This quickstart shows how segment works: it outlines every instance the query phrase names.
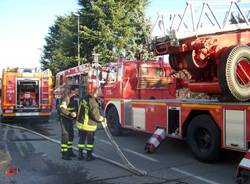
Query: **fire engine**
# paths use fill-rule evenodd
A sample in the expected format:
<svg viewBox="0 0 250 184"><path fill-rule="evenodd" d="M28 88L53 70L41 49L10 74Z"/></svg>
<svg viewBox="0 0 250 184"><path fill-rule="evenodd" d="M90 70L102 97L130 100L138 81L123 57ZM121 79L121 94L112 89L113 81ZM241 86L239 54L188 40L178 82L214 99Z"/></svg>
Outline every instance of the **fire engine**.
<svg viewBox="0 0 250 184"><path fill-rule="evenodd" d="M186 80L177 80L176 75L167 63L155 61L141 62L143 61L125 61L123 62L111 63L101 67L95 68L89 65L83 65L60 72L57 76L57 80L66 78L65 83L61 82L62 90L66 83L73 84L69 82L75 79L74 83L85 88L92 89L100 88L100 97L103 101L105 115L107 119L109 129L113 135L118 136L122 134L122 129L125 128L149 133L153 135L146 144L145 149L148 152L154 152L161 141L168 137L182 140L186 140L195 157L199 160L205 162L214 162L219 159L221 149L228 149L247 153L249 148L248 143L250 139L249 125L250 115L250 103L244 102L221 102L216 99L188 99L178 98L178 92L179 88L187 86ZM64 76L66 73L71 75Z"/></svg>
<svg viewBox="0 0 250 184"><path fill-rule="evenodd" d="M114 135L120 135L122 128L127 128L144 132L153 133L160 128L165 130L165 136L181 139L186 138L189 145L194 154L199 160L207 162L214 161L219 155L219 149L224 148L242 151L247 151L248 147L247 141L250 137L250 135L247 131L247 122L250 118L249 103L222 103L215 99L210 99L206 100L202 99L186 99L176 98L176 93L178 81L174 80L169 69L168 74L158 67L142 63L139 68L132 62L122 62L117 64L116 68L113 72L114 79L107 81L101 86L102 94L105 106L105 113L108 120L108 125ZM160 66L160 63L155 62L154 64Z"/></svg>
<svg viewBox="0 0 250 184"><path fill-rule="evenodd" d="M71 87L75 88L79 88L80 93L80 99L82 93L87 90L89 92L94 91L98 85L102 88L100 92L100 97L122 97L127 99L132 98L134 99L139 98L163 99L164 98L175 98L176 92L176 85L175 78L172 78L170 75L173 71L170 66L170 65L162 62L150 61L144 63L140 61L122 61L124 62L109 63L104 66L99 66L97 67L93 65L87 64L80 65L60 72L56 75L56 82L55 97L58 105L59 104L64 94L66 89ZM121 64L126 70L126 76L117 76L117 72L121 75ZM121 85L117 85L116 80L122 80L126 82ZM111 90L115 90L112 93Z"/></svg>
<svg viewBox="0 0 250 184"><path fill-rule="evenodd" d="M53 92L52 75L49 69L42 72L37 69L25 68L7 68L3 69L2 78L2 95L1 99L2 103L2 114L3 118L7 119L11 117L24 116L39 116L44 118L48 118L51 114L52 107L53 101Z"/></svg>
<svg viewBox="0 0 250 184"><path fill-rule="evenodd" d="M88 83L88 76L93 76L90 71L91 71L91 67L92 68L90 64L83 64L78 66L77 66L60 72L56 74L56 79L55 92L54 90L55 95L56 105L56 109L59 110L59 104L60 104L62 99L65 94L66 90L71 87L78 88L79 88L80 92L80 98L84 88L86 88Z"/></svg>

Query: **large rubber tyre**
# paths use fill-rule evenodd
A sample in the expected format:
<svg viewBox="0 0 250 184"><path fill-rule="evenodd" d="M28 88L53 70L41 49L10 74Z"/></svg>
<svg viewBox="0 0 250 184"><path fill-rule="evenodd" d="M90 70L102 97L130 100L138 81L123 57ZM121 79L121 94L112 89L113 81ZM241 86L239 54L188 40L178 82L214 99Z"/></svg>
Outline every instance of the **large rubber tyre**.
<svg viewBox="0 0 250 184"><path fill-rule="evenodd" d="M245 67L244 69L243 67L245 73L248 73L245 75L250 75L250 47L246 46L239 45L229 49L223 54L222 54L218 69L218 76L223 95L227 97L227 99L234 101L246 101L250 100L250 83L247 78L247 84L243 84L237 76L237 72L235 71L238 71L239 63L243 63Z"/></svg>
<svg viewBox="0 0 250 184"><path fill-rule="evenodd" d="M210 163L214 162L218 160L220 155L221 138L219 129L209 115L199 115L195 117L194 117L190 123L188 127L187 134L187 142L192 152L197 159L202 162Z"/></svg>
<svg viewBox="0 0 250 184"><path fill-rule="evenodd" d="M187 64L187 69L191 75L192 76L192 80L193 79L196 81L198 81L202 79L203 69L201 69L195 66L193 59L193 57L192 52L187 52L189 53L186 53L184 57Z"/></svg>
<svg viewBox="0 0 250 184"><path fill-rule="evenodd" d="M108 127L110 131L113 136L120 136L122 133L121 125L120 125L118 112L117 111L115 107L113 106L111 106L106 115Z"/></svg>
<svg viewBox="0 0 250 184"><path fill-rule="evenodd" d="M169 63L172 68L176 71L179 71L180 70L177 58L176 59L176 55L172 54L170 54L169 57Z"/></svg>

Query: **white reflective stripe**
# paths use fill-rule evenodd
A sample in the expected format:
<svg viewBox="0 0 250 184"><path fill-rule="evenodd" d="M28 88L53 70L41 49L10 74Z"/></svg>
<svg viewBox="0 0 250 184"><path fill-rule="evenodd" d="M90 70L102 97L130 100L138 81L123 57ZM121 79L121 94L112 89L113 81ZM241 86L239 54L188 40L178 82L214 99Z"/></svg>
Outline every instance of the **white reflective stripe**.
<svg viewBox="0 0 250 184"><path fill-rule="evenodd" d="M107 127L107 123L103 122L102 123L103 128Z"/></svg>
<svg viewBox="0 0 250 184"><path fill-rule="evenodd" d="M60 106L60 108L64 108L67 109L67 106L66 101L63 101Z"/></svg>
<svg viewBox="0 0 250 184"><path fill-rule="evenodd" d="M241 166L245 167L250 168L250 160L245 158L243 158L240 163L239 166Z"/></svg>
<svg viewBox="0 0 250 184"><path fill-rule="evenodd" d="M149 144L153 144L156 148L160 143L159 140L157 138L153 137L151 137L148 142Z"/></svg>
<svg viewBox="0 0 250 184"><path fill-rule="evenodd" d="M157 135L159 135L163 140L165 137L165 130L161 128L159 128L153 133Z"/></svg>
<svg viewBox="0 0 250 184"><path fill-rule="evenodd" d="M67 109L67 105L66 104L62 104L61 106L60 104L60 108L62 108Z"/></svg>
<svg viewBox="0 0 250 184"><path fill-rule="evenodd" d="M16 113L16 116L37 116L40 114L37 112L31 112L27 113Z"/></svg>
<svg viewBox="0 0 250 184"><path fill-rule="evenodd" d="M99 120L99 121L103 121L105 119L101 116Z"/></svg>

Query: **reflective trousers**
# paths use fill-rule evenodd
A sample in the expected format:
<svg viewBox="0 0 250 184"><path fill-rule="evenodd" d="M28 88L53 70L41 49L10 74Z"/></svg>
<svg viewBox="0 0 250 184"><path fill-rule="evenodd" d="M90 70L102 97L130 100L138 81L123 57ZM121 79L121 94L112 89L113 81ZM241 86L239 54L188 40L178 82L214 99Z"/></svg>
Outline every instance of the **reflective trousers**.
<svg viewBox="0 0 250 184"><path fill-rule="evenodd" d="M91 151L94 149L94 136L95 132L91 132L82 130L79 130L79 137L78 148L81 150L86 149L84 150Z"/></svg>
<svg viewBox="0 0 250 184"><path fill-rule="evenodd" d="M72 146L74 135L74 131L73 126L74 120L72 120L67 118L61 117L60 120L61 127L62 131L61 138L61 151L63 152L67 152L68 150L68 149L72 148Z"/></svg>

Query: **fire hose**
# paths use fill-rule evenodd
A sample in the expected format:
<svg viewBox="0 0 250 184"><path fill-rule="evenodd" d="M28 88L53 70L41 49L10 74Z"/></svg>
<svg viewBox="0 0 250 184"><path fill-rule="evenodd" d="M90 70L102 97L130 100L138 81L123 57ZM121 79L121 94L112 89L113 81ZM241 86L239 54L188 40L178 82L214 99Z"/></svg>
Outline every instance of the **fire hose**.
<svg viewBox="0 0 250 184"><path fill-rule="evenodd" d="M147 174L147 172L143 170L140 170L136 168L130 163L122 152L119 147L114 140L106 124L102 124L103 127L107 135L115 149L121 158L125 165L110 159L104 157L96 154L93 154L95 157L99 159L112 164L121 168L125 169L134 174L143 176ZM1 126L5 126L11 128L27 131L28 132L43 138L49 141L57 144L61 144L61 142L39 133L23 127L13 125L5 124L0 122L0 123ZM74 150L78 150L78 148L74 146L73 147Z"/></svg>
<svg viewBox="0 0 250 184"><path fill-rule="evenodd" d="M109 128L108 128L106 123L102 122L102 125L104 129L106 134L110 141L113 147L122 160L122 161L128 169L129 170L134 173L138 175L145 175L148 173L145 170L141 170L137 168L129 162L129 161L123 153L118 145L113 138L113 136L112 136L110 131Z"/></svg>

